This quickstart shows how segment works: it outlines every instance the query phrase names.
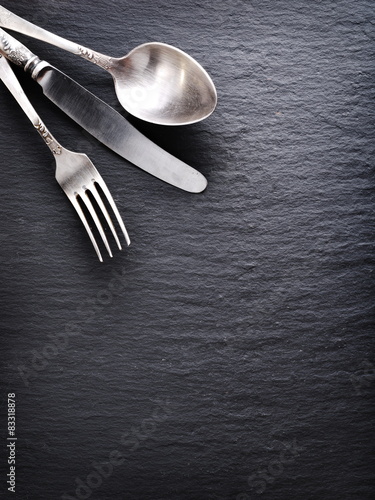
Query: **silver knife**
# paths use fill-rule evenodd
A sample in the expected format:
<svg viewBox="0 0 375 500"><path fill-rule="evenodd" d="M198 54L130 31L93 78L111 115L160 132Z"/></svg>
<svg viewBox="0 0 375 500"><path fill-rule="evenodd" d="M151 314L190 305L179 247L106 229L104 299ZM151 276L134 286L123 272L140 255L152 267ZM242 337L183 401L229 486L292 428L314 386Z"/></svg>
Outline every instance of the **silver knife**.
<svg viewBox="0 0 375 500"><path fill-rule="evenodd" d="M137 130L129 121L108 105L68 76L46 62L41 60L23 45L0 28L0 52L14 63L24 68L41 86L45 95L84 129L109 148L133 164L160 179L183 190L194 193L202 192L207 187L207 180L201 173L162 149Z"/></svg>

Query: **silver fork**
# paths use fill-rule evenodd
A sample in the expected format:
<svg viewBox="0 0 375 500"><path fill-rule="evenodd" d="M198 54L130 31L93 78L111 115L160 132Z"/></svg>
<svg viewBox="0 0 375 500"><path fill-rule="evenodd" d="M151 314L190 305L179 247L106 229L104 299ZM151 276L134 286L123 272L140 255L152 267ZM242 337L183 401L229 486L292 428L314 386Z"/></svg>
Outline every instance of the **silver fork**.
<svg viewBox="0 0 375 500"><path fill-rule="evenodd" d="M114 201L103 179L88 157L84 154L72 152L61 146L48 130L29 101L7 60L0 55L0 78L10 91L41 136L53 154L56 162L56 169L55 176L57 181L66 194L76 210L91 240L100 261L104 261L92 231L81 206L85 206L91 217L99 233L110 256L112 257L112 253L101 223L88 194L92 195L101 211L120 250L122 248L114 226L97 188L99 186L114 214L125 238L127 245L131 243L124 224Z"/></svg>

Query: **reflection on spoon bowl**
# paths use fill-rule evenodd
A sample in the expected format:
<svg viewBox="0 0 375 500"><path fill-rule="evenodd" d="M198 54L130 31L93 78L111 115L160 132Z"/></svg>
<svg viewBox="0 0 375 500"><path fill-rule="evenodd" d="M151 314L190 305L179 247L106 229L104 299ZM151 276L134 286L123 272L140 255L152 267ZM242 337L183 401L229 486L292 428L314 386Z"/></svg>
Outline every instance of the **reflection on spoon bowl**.
<svg viewBox="0 0 375 500"><path fill-rule="evenodd" d="M117 97L124 108L133 115L149 122L166 125L184 125L197 122L207 117L214 111L217 101L216 89L210 77L200 64L184 52L172 46L156 42L141 45L132 50L128 55L117 59L112 57L110 71L114 79Z"/></svg>

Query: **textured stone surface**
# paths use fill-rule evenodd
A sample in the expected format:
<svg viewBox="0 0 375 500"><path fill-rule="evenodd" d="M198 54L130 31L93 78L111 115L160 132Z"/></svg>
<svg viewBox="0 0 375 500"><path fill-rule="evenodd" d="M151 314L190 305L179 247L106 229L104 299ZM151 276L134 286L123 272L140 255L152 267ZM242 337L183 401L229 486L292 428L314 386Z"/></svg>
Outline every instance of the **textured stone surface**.
<svg viewBox="0 0 375 500"><path fill-rule="evenodd" d="M210 185L202 195L192 195L175 189L137 169L91 139L41 95L40 88L19 70L16 74L46 123L66 147L88 153L110 187L133 241L131 247L100 265L75 213L55 181L52 156L2 85L0 89L1 325L1 412L5 412L7 392L17 393L17 499L90 498L104 500L244 500L258 498L277 500L370 500L374 492L372 446L374 436L371 415L375 375L372 349L374 278L374 147L373 108L374 30L373 1L176 0L87 2L3 0L2 4L35 23L104 53L119 56L141 43L156 40L179 46L203 64L216 82L219 100L216 112L203 123L176 129L147 125L133 120L150 138L206 175ZM27 46L120 110L108 74L88 63L48 45L20 36ZM110 460L117 463L95 476L95 465ZM6 493L4 473L0 489ZM87 486L76 489L80 478ZM6 446L4 429L2 453Z"/></svg>

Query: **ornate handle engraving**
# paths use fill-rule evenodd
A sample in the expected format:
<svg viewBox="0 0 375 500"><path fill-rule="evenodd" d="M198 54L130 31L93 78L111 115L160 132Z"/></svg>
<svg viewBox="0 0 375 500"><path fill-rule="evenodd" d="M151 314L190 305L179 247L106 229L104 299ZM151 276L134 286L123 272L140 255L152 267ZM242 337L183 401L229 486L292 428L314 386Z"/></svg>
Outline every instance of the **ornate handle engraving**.
<svg viewBox="0 0 375 500"><path fill-rule="evenodd" d="M62 147L56 140L48 130L41 120L39 120L39 122L35 125L34 125L45 142L52 152L52 153L56 155L60 155L62 151Z"/></svg>
<svg viewBox="0 0 375 500"><path fill-rule="evenodd" d="M3 52L6 57L14 63L19 66L25 67L30 59L37 57L33 53L12 37L0 29L0 51Z"/></svg>
<svg viewBox="0 0 375 500"><path fill-rule="evenodd" d="M94 51L81 46L78 46L79 54L81 57L89 61L94 63L99 66L107 70L110 69L111 65L111 58L108 58L108 57L98 53Z"/></svg>

